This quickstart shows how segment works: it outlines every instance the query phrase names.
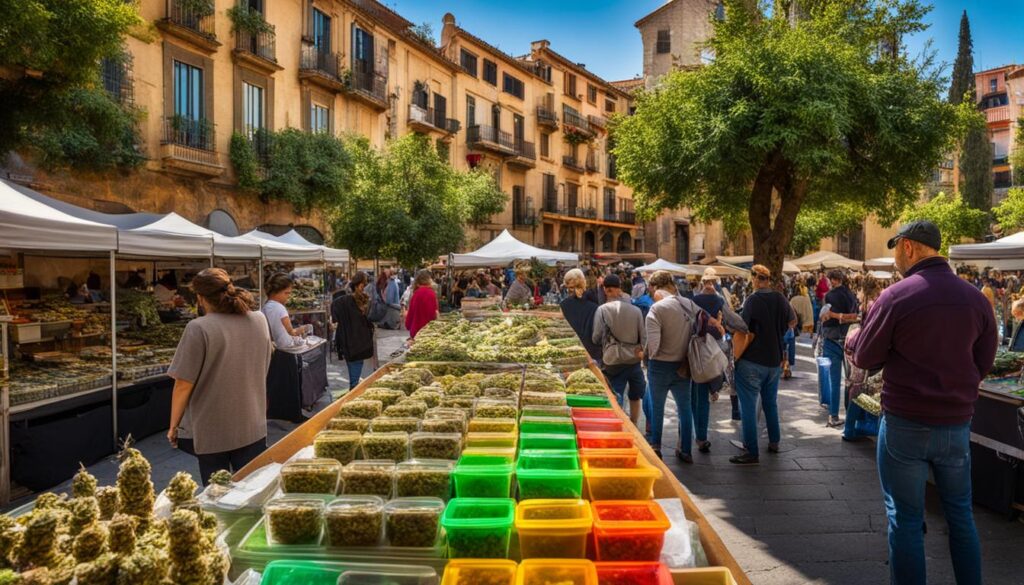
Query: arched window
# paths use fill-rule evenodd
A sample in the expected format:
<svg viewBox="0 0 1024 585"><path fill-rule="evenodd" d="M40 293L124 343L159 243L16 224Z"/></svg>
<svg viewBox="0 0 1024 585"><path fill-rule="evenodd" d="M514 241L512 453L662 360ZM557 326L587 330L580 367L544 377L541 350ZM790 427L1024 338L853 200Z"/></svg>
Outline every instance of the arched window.
<svg viewBox="0 0 1024 585"><path fill-rule="evenodd" d="M633 251L633 242L632 238L628 232L622 232L618 239L618 246L617 253L627 253Z"/></svg>
<svg viewBox="0 0 1024 585"><path fill-rule="evenodd" d="M240 234L238 226L234 219L228 212L218 209L216 209L208 215L205 222L205 226L209 229L222 235L234 237Z"/></svg>
<svg viewBox="0 0 1024 585"><path fill-rule="evenodd" d="M607 253L613 251L614 242L614 238L611 232L605 232L601 238L601 252Z"/></svg>

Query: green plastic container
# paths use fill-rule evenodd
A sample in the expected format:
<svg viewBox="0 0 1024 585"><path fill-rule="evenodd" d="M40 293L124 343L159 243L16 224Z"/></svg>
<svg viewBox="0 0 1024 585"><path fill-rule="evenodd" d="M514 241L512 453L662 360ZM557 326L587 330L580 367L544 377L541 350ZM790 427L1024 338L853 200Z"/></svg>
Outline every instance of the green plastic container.
<svg viewBox="0 0 1024 585"><path fill-rule="evenodd" d="M573 435L555 434L539 433L520 433L520 450L542 449L547 450L574 450L577 448L576 437Z"/></svg>
<svg viewBox="0 0 1024 585"><path fill-rule="evenodd" d="M515 501L509 498L484 499L476 498L455 498L449 502L442 518L442 525L448 536L448 558L507 558L510 536L514 519Z"/></svg>
<svg viewBox="0 0 1024 585"><path fill-rule="evenodd" d="M607 408L611 408L610 402L608 400L606 396L583 395L578 395L570 394L566 396L567 405L571 407L586 407Z"/></svg>
<svg viewBox="0 0 1024 585"><path fill-rule="evenodd" d="M514 471L514 463L501 463L483 464L460 461L453 473L456 494L457 498L507 498L511 497L512 479Z"/></svg>
<svg viewBox="0 0 1024 585"><path fill-rule="evenodd" d="M551 434L574 435L576 431L572 418L542 417L524 416L520 418L520 430L522 433L545 434Z"/></svg>
<svg viewBox="0 0 1024 585"><path fill-rule="evenodd" d="M573 415L570 406L554 406L536 405L534 406L526 406L521 409L520 413L521 417L546 417L569 418Z"/></svg>
<svg viewBox="0 0 1024 585"><path fill-rule="evenodd" d="M570 450L525 450L520 453L516 468L519 500L538 499L581 498L583 491L583 474L580 468L576 451Z"/></svg>
<svg viewBox="0 0 1024 585"><path fill-rule="evenodd" d="M267 564L262 576L261 585L336 585L340 583L393 583L397 585L421 585L427 583L436 583L438 576L436 571L431 567L379 564L331 562L324 562L300 560L276 560Z"/></svg>

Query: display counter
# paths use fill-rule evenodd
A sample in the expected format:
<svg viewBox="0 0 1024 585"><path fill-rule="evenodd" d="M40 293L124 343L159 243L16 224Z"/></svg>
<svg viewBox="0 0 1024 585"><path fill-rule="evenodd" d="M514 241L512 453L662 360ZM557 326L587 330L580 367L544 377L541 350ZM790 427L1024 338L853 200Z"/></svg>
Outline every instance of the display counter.
<svg viewBox="0 0 1024 585"><path fill-rule="evenodd" d="M987 380L982 383L972 422L971 434L973 493L975 502L1002 514L1014 517L1024 510L1024 397L1019 394L1021 386L1016 380Z"/></svg>
<svg viewBox="0 0 1024 585"><path fill-rule="evenodd" d="M313 344L309 344L293 349L274 349L267 377L267 415L269 419L285 420L298 423L307 420L302 410L311 408L327 392L327 357L329 350L329 345L325 339L319 339Z"/></svg>

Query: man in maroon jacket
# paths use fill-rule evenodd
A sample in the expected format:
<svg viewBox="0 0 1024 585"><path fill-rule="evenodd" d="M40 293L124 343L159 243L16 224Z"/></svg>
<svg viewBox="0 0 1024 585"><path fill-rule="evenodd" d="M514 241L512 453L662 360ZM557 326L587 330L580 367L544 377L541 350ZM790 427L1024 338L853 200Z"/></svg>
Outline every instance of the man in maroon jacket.
<svg viewBox="0 0 1024 585"><path fill-rule="evenodd" d="M846 345L856 366L870 370L884 367L882 397L883 416L877 443L877 464L887 512L891 582L897 585L926 583L923 537L925 486L932 470L949 528L949 543L957 584L981 584L981 548L973 519L970 456L970 426L980 382L992 367L997 345L997 330L991 306L981 292L957 276L937 250L942 246L938 228L929 221L917 221L903 226L887 245L895 251L896 266L905 278L884 291L871 308L859 333Z"/></svg>

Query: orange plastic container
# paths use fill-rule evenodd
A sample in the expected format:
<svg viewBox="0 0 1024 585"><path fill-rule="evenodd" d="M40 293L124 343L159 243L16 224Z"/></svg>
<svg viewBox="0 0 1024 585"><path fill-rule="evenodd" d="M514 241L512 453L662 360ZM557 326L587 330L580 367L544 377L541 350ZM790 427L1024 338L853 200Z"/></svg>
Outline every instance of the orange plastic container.
<svg viewBox="0 0 1024 585"><path fill-rule="evenodd" d="M594 520L595 556L598 561L658 561L664 541L664 534L672 525L656 501L592 501L591 506Z"/></svg>
<svg viewBox="0 0 1024 585"><path fill-rule="evenodd" d="M591 448L579 449L578 454L580 462L589 461L592 468L636 468L640 450L634 447L623 449L597 449Z"/></svg>
<svg viewBox="0 0 1024 585"><path fill-rule="evenodd" d="M587 540L592 528L592 514L590 505L583 500L561 499L534 499L519 502L516 509L515 524L519 536L521 559L539 558L586 558Z"/></svg>
<svg viewBox="0 0 1024 585"><path fill-rule="evenodd" d="M578 431L577 438L579 448L624 448L635 447L633 437L630 433L624 432Z"/></svg>
<svg viewBox="0 0 1024 585"><path fill-rule="evenodd" d="M443 579L440 585L477 585L484 583L495 585L515 585L517 570L517 565L514 561L493 559L451 559L444 570Z"/></svg>
<svg viewBox="0 0 1024 585"><path fill-rule="evenodd" d="M620 433L625 431L625 422L619 419L601 418L583 418L575 416L572 419L577 432L583 431L586 432L611 432Z"/></svg>
<svg viewBox="0 0 1024 585"><path fill-rule="evenodd" d="M586 461L582 463L585 483L591 500L646 500L651 498L654 483L663 476L661 470L655 467L642 458L638 456L635 467L597 467Z"/></svg>
<svg viewBox="0 0 1024 585"><path fill-rule="evenodd" d="M608 419L621 420L612 409L606 408L580 407L571 407L571 418L589 418Z"/></svg>
<svg viewBox="0 0 1024 585"><path fill-rule="evenodd" d="M667 566L659 562L595 562L600 585L673 585L673 578Z"/></svg>
<svg viewBox="0 0 1024 585"><path fill-rule="evenodd" d="M592 561L577 559L526 559L519 566L516 581L516 585L599 585L595 566Z"/></svg>

